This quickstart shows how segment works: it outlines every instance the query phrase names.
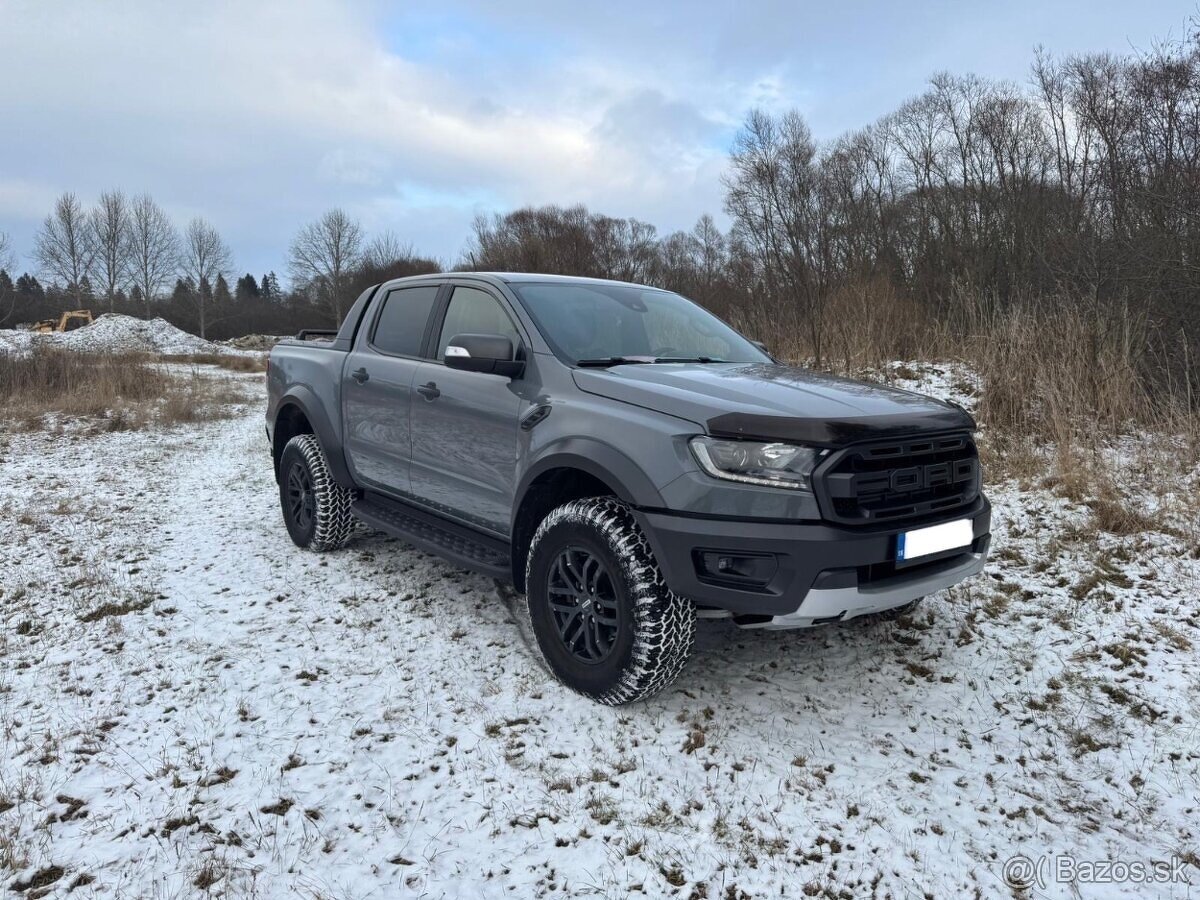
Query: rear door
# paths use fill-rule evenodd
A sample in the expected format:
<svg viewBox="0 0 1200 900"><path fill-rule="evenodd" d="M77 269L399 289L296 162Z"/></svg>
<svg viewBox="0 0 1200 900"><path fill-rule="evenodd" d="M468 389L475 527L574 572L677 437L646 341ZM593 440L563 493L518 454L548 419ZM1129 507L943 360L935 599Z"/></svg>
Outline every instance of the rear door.
<svg viewBox="0 0 1200 900"><path fill-rule="evenodd" d="M353 475L358 484L390 494L404 495L410 492L409 470L411 451L410 418L413 382L427 341L433 312L443 285L426 283L391 289L371 313L359 333L343 370L341 390L346 456Z"/></svg>
<svg viewBox="0 0 1200 900"><path fill-rule="evenodd" d="M460 333L501 334L511 338L516 349L527 343L508 305L498 294L479 286L459 285L454 285L443 315L438 316L436 340L430 344L431 360L420 366L414 378L411 414L412 451L411 486L416 499L464 521L504 535L509 531L515 488L515 472L519 449L519 413L527 403L520 396L521 380L495 375L450 369L441 362L449 339Z"/></svg>

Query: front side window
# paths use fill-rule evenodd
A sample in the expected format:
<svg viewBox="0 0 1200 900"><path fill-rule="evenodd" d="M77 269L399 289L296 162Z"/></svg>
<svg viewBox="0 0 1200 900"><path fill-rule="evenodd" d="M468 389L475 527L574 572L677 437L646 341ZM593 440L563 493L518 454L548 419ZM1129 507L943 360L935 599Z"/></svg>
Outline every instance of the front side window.
<svg viewBox="0 0 1200 900"><path fill-rule="evenodd" d="M705 359L724 362L770 362L770 358L748 340L706 310L679 295L663 290L624 285L527 283L511 285L557 356L568 364L616 357L637 359Z"/></svg>
<svg viewBox="0 0 1200 900"><path fill-rule="evenodd" d="M520 343L520 338L508 314L494 297L485 291L468 287L455 287L448 306L439 338L436 359L442 359L452 338L460 334L475 334L502 335L510 338L515 349Z"/></svg>
<svg viewBox="0 0 1200 900"><path fill-rule="evenodd" d="M373 334L372 343L377 349L387 353L408 356L419 356L430 315L439 291L439 285L424 285L393 290L386 297Z"/></svg>

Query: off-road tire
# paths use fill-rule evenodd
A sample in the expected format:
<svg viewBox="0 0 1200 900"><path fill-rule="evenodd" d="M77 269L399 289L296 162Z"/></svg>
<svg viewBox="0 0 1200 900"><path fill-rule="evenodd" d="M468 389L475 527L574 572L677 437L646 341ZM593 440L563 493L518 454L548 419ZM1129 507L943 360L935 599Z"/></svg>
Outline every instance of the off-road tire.
<svg viewBox="0 0 1200 900"><path fill-rule="evenodd" d="M284 520L290 537L297 546L319 552L335 550L343 546L357 529L357 521L350 512L354 492L339 485L334 480L315 434L302 434L289 439L282 453L279 474L280 502ZM311 505L307 519L293 514L294 498L289 498L290 476L294 471L306 473Z"/></svg>
<svg viewBox="0 0 1200 900"><path fill-rule="evenodd" d="M553 510L539 525L531 542L526 565L526 586L530 624L539 649L550 671L566 686L600 703L614 706L641 700L669 686L683 669L695 642L696 610L693 602L670 592L649 545L627 505L612 497L595 497L571 501ZM619 624L610 655L601 662L586 665L573 655L560 635L550 603L550 569L565 549L580 547L595 554L607 567L607 574L620 609Z"/></svg>

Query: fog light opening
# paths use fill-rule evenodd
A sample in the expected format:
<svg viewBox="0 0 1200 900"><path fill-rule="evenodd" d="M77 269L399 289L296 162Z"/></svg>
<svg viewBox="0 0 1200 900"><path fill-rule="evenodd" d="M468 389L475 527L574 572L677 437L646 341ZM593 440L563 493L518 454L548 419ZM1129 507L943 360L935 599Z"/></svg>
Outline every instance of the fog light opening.
<svg viewBox="0 0 1200 900"><path fill-rule="evenodd" d="M746 588L763 588L772 580L778 568L777 558L772 554L755 554L751 553L704 549L694 551L694 560L698 577L702 580Z"/></svg>

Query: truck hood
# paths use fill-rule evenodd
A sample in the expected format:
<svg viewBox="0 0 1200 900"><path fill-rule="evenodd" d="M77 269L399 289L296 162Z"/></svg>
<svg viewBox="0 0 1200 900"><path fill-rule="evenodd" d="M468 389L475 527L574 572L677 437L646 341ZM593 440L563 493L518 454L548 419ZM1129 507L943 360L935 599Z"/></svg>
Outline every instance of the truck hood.
<svg viewBox="0 0 1200 900"><path fill-rule="evenodd" d="M704 426L710 435L799 442L834 447L865 440L886 439L920 433L975 429L972 417L955 405L904 390L816 373L795 367L770 364L661 364L618 365L606 370L576 369L573 374L578 387L586 392L691 420Z"/></svg>

